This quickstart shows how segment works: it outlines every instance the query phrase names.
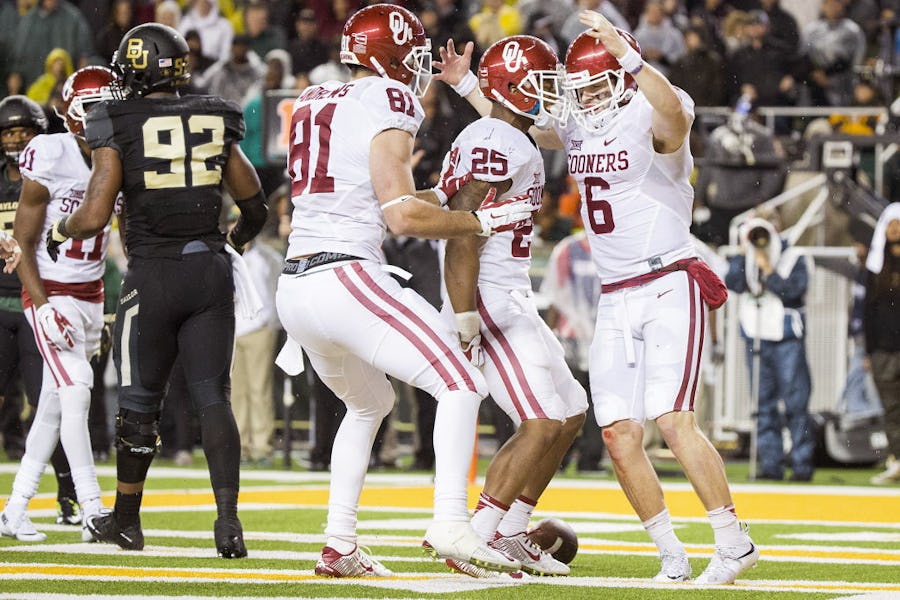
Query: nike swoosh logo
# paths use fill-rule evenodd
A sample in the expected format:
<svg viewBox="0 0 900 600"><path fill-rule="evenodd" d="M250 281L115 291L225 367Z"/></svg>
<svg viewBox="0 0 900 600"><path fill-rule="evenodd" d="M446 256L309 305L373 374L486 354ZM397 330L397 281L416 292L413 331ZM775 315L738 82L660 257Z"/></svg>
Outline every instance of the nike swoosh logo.
<svg viewBox="0 0 900 600"><path fill-rule="evenodd" d="M657 296L658 299L670 292L674 290L670 289L663 292L658 293Z"/></svg>
<svg viewBox="0 0 900 600"><path fill-rule="evenodd" d="M525 553L531 560L536 561L540 560L541 556L540 553L534 554L527 549L527 548L523 546L523 549Z"/></svg>
<svg viewBox="0 0 900 600"><path fill-rule="evenodd" d="M615 138L604 140L604 146L607 146L614 142L617 138L616 136Z"/></svg>

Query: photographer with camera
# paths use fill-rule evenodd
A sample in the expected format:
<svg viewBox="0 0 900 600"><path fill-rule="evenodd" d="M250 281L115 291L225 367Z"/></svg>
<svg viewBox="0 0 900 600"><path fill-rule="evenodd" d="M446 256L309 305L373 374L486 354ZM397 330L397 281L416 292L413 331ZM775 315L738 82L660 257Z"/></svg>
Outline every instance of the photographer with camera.
<svg viewBox="0 0 900 600"><path fill-rule="evenodd" d="M739 294L739 316L742 334L746 341L748 367L751 373L751 388L757 408L757 440L760 468L756 479L783 480L786 465L782 437L783 425L788 427L792 443L790 455L791 481L810 481L813 474L814 439L808 412L811 389L810 373L805 350L805 297L809 278L806 260L779 235L777 214L773 213L765 218L758 216L747 221L741 228L740 236L743 253L729 259L729 270L725 278L726 286ZM779 399L784 402L784 416L780 412Z"/></svg>
<svg viewBox="0 0 900 600"><path fill-rule="evenodd" d="M783 151L772 130L757 122L753 110L753 96L748 89L741 97L727 122L713 130L710 135L704 158L700 163L695 190L695 202L693 234L703 241L715 246L728 243L728 231L731 220L741 213L779 194L784 187L786 162Z"/></svg>

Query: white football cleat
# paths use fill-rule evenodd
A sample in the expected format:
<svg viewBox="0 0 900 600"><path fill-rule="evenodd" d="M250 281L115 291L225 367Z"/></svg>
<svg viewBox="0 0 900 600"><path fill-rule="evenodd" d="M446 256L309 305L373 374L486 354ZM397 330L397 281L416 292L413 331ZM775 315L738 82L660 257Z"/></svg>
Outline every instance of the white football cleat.
<svg viewBox="0 0 900 600"><path fill-rule="evenodd" d="M749 536L747 524L740 524L745 535L746 543L734 546L717 546L709 564L702 574L693 581L697 584L704 585L723 585L732 584L740 574L757 564L759 557L759 552L757 547Z"/></svg>
<svg viewBox="0 0 900 600"><path fill-rule="evenodd" d="M523 571L532 575L543 576L564 576L569 575L570 569L568 565L557 560L537 546L525 533L521 532L512 536L501 536L498 532L488 546L503 552L508 556L521 562Z"/></svg>
<svg viewBox="0 0 900 600"><path fill-rule="evenodd" d="M661 567L659 573L653 577L652 581L658 583L669 583L686 582L691 579L691 566L686 553L674 553L665 551L660 553Z"/></svg>
<svg viewBox="0 0 900 600"><path fill-rule="evenodd" d="M882 485L900 482L900 460L890 455L885 464L885 471L871 478L870 483L877 485Z"/></svg>
<svg viewBox="0 0 900 600"><path fill-rule="evenodd" d="M434 558L451 559L462 562L466 562L486 569L504 572L512 572L520 570L522 566L520 561L509 557L499 551L489 547L474 530L468 521L442 521L432 523L427 530L422 544L423 550Z"/></svg>
<svg viewBox="0 0 900 600"><path fill-rule="evenodd" d="M14 538L19 541L28 542L41 542L47 539L47 535L37 530L26 513L22 513L21 517L17 520L12 519L5 510L0 516L0 535Z"/></svg>
<svg viewBox="0 0 900 600"><path fill-rule="evenodd" d="M326 545L323 550L315 568L315 574L320 576L340 578L351 577L391 577L394 573L368 554L358 546L350 553L345 555Z"/></svg>
<svg viewBox="0 0 900 600"><path fill-rule="evenodd" d="M454 572L462 574L475 578L499 578L517 580L528 579L529 575L522 571L507 573L485 569L466 562L457 561L452 559L446 559L444 563Z"/></svg>

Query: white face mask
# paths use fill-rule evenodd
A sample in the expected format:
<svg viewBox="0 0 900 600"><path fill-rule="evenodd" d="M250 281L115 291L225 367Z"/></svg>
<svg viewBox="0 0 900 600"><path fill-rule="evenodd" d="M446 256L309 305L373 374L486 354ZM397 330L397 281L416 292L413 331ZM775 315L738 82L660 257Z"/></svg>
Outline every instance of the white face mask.
<svg viewBox="0 0 900 600"><path fill-rule="evenodd" d="M426 40L425 46L417 46L412 49L403 61L404 66L414 74L413 78L410 83L410 87L415 95L420 98L424 96L432 80L432 65L431 44L430 40Z"/></svg>
<svg viewBox="0 0 900 600"><path fill-rule="evenodd" d="M625 72L623 68L615 71L604 71L591 76L587 70L577 73L567 73L564 82L564 86L570 97L572 116L581 127L591 132L598 133L610 125L621 113L621 109L630 101L634 94L634 90L625 86Z"/></svg>

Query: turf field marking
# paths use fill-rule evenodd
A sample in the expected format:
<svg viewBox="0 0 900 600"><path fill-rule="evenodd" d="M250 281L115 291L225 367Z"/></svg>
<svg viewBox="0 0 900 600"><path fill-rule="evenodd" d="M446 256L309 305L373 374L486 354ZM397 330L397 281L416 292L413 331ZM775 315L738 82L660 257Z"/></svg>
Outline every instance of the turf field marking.
<svg viewBox="0 0 900 600"><path fill-rule="evenodd" d="M0 577L21 580L77 580L178 582L183 583L314 583L326 585L345 585L349 583L377 588L397 589L424 594L457 593L501 586L540 584L567 587L666 589L692 589L696 584L657 584L646 579L585 577L533 578L521 580L496 579L476 580L462 575L429 573L391 576L386 578L332 579L316 577L311 571L291 570L253 570L194 568L147 568L103 566L104 575L98 574L95 568L69 565L25 564L0 565ZM781 592L824 592L848 594L874 592L900 594L900 584L867 582L792 580L750 580L744 579L727 589L736 590ZM695 586L720 589L720 586Z"/></svg>
<svg viewBox="0 0 900 600"><path fill-rule="evenodd" d="M877 565L900 566L900 550L843 547L778 545L766 545L761 549L763 561L778 562ZM214 557L212 544L207 548L156 545L147 547L143 553L124 552L114 545L73 543L69 544L36 544L20 543L11 546L0 545L0 552L64 553L69 554L135 556L161 556L191 558ZM652 543L583 538L579 542L579 554L608 554L656 557L658 550ZM247 531L244 538L249 541L286 541L319 545L324 543L320 534L287 534ZM386 535L367 536L360 537L360 543L375 548L396 547L416 549L420 542L419 538ZM250 558L316 561L319 556L318 551L258 551L250 548ZM151 538L170 538L200 540L212 540L212 533L207 531L145 530L145 535ZM702 544L686 544L685 548L691 558L708 559L714 550L713 546ZM427 558L393 556L378 551L378 559L387 562L427 562Z"/></svg>

